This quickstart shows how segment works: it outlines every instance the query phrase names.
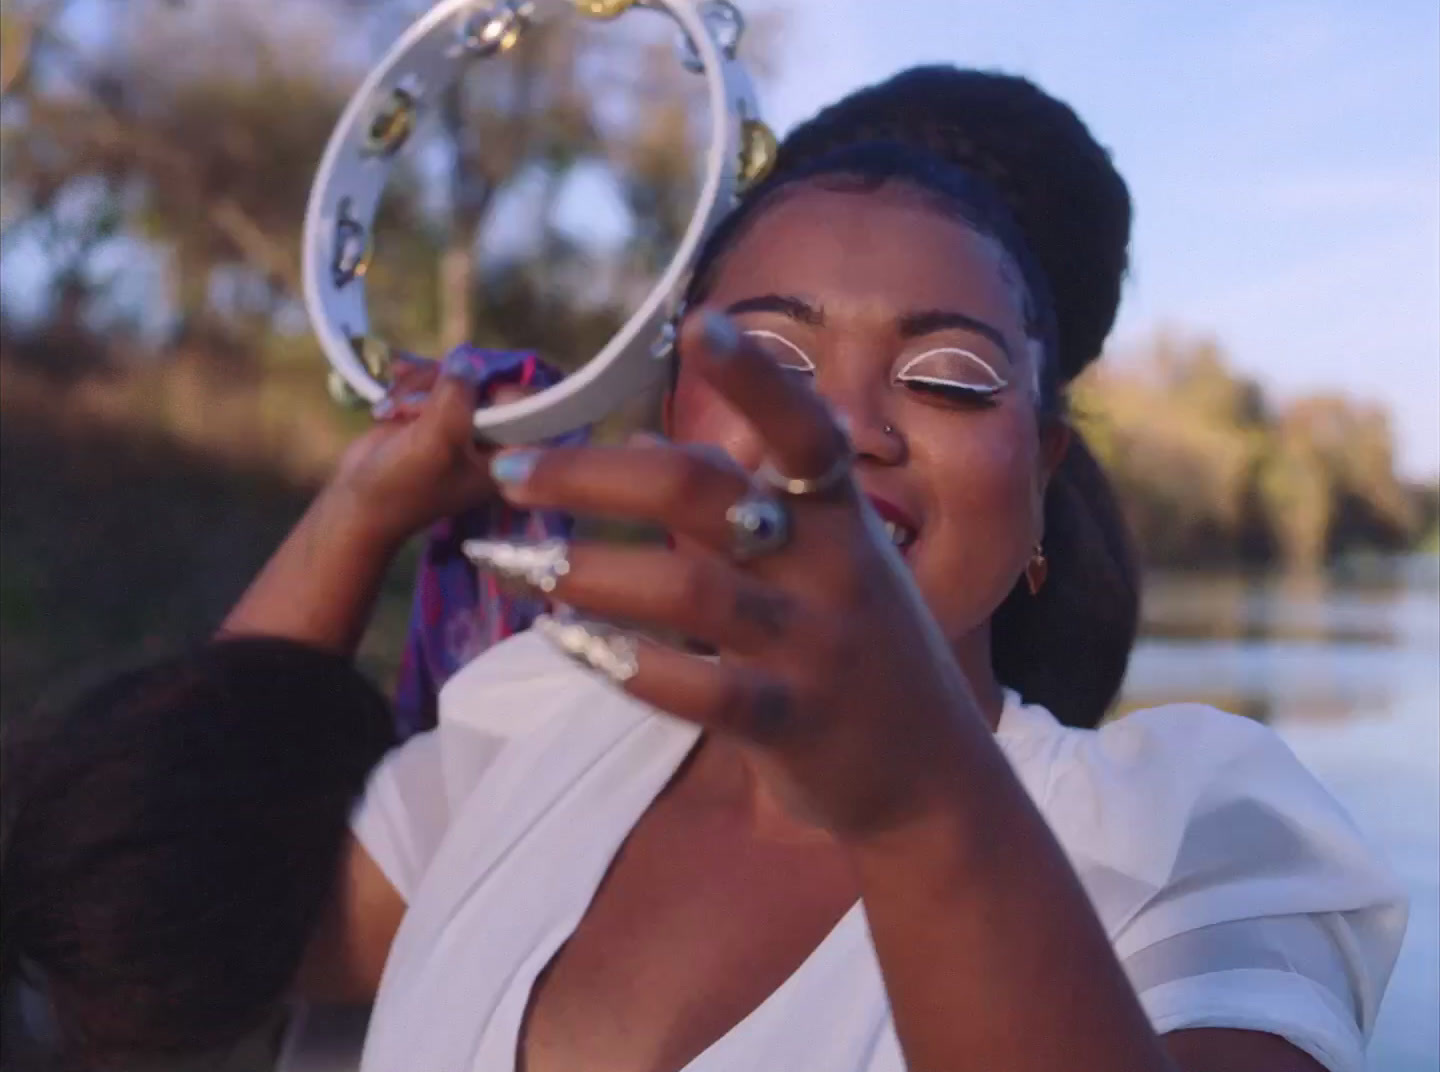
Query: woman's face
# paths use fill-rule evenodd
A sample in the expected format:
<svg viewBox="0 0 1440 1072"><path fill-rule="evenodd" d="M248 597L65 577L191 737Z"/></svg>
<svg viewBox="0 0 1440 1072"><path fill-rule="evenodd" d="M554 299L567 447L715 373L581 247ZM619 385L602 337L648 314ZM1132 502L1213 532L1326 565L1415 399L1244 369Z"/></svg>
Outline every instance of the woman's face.
<svg viewBox="0 0 1440 1072"><path fill-rule="evenodd" d="M866 194L808 185L786 193L767 208L722 260L707 305L728 311L738 325L798 376L806 376L850 425L860 485L891 530L945 634L958 643L981 628L1010 591L1042 536L1044 487L1067 441L1063 428L1048 425L1042 438L1034 398L1035 369L1023 325L1022 297L1014 271L999 247L910 188L895 183ZM679 441L716 444L752 470L761 463L763 447L748 423L683 365L671 410L671 435Z"/></svg>

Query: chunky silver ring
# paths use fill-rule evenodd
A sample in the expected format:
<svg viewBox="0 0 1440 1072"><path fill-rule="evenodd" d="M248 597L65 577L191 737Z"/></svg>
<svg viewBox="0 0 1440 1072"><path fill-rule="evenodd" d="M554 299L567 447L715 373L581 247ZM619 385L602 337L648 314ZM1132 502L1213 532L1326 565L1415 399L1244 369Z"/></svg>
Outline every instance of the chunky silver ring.
<svg viewBox="0 0 1440 1072"><path fill-rule="evenodd" d="M848 447L828 471L815 478L798 478L782 473L770 462L763 463L756 475L761 481L786 494L795 497L816 497L826 495L845 484L853 472L854 454Z"/></svg>
<svg viewBox="0 0 1440 1072"><path fill-rule="evenodd" d="M534 543L522 543L488 540L470 540L463 545L463 551L473 564L507 578L520 581L543 593L549 594L554 592L560 580L570 573L569 544L560 538Z"/></svg>
<svg viewBox="0 0 1440 1072"><path fill-rule="evenodd" d="M573 660L611 679L615 684L623 685L639 674L638 647L634 638L624 633L599 624L579 621L565 622L549 615L541 615L533 622L536 632Z"/></svg>
<svg viewBox="0 0 1440 1072"><path fill-rule="evenodd" d="M735 561L743 563L784 550L791 538L791 522L789 513L784 504L772 496L757 489L753 489L728 509L726 517L732 531L731 556Z"/></svg>

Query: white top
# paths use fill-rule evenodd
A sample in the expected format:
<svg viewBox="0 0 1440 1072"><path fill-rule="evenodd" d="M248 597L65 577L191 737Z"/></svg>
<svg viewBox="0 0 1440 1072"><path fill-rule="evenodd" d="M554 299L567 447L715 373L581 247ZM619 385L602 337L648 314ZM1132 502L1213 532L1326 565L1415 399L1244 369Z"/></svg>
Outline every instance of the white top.
<svg viewBox="0 0 1440 1072"><path fill-rule="evenodd" d="M1094 732L1064 728L1046 711L1010 698L997 731L998 742L1070 857L1157 1032L1223 1026L1280 1034L1334 1072L1358 1072L1365 1067L1364 1047L1406 927L1405 895L1346 815L1269 729L1199 705L1172 706L1134 714ZM378 769L353 823L358 837L409 905L386 966L364 1051L364 1072L511 1072L521 1021L534 981L579 923L621 843L694 746L699 731L642 705L566 660L537 635L523 633L459 672L440 694L440 728L405 745ZM862 907L857 904L790 978L748 1017L688 1066L686 1072L902 1072L904 1066Z"/></svg>

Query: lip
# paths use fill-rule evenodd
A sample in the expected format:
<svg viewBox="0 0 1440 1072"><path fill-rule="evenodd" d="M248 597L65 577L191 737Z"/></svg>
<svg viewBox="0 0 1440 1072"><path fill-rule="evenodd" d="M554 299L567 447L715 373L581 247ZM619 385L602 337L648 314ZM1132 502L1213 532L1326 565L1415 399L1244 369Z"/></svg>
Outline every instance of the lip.
<svg viewBox="0 0 1440 1072"><path fill-rule="evenodd" d="M902 554L908 555L918 542L921 531L921 525L912 515L893 502L873 493L867 492L865 496L881 520L903 527L913 534L911 540L903 547L899 548Z"/></svg>

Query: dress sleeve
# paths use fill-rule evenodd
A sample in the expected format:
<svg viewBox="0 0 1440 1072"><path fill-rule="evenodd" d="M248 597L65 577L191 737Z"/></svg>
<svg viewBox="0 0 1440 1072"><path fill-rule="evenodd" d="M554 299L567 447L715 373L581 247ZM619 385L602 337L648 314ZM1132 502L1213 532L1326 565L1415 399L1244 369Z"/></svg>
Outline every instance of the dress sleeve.
<svg viewBox="0 0 1440 1072"><path fill-rule="evenodd" d="M1249 919L1197 929L1157 943L1122 962L1153 1026L1159 1034L1198 1028L1223 1028L1258 1031L1283 1037L1332 1072L1364 1072L1365 1050L1372 1019L1364 1008L1376 985L1356 972L1364 960L1366 918L1352 913L1318 913Z"/></svg>
<svg viewBox="0 0 1440 1072"><path fill-rule="evenodd" d="M1157 1031L1207 1027L1259 1031L1283 1037L1334 1072L1362 1072L1364 1050L1404 935L1408 907L1402 888L1348 816L1272 730L1248 720L1195 705L1140 712L1092 733L1070 733L1056 750L1044 804Z"/></svg>
<svg viewBox="0 0 1440 1072"><path fill-rule="evenodd" d="M438 729L417 735L389 755L373 773L365 793L351 818L352 832L402 898L409 904L452 822L452 817L497 758L504 741L464 727L442 723Z"/></svg>

